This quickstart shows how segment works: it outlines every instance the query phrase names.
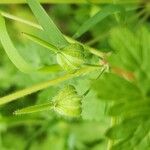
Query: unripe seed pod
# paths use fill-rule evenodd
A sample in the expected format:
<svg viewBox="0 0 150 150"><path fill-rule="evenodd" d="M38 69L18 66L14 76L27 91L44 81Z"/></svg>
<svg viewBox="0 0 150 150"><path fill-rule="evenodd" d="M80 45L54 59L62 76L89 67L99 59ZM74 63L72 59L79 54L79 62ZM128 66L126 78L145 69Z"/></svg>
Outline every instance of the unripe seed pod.
<svg viewBox="0 0 150 150"><path fill-rule="evenodd" d="M54 107L54 111L55 111L61 115L68 117L80 117L81 113L81 103L82 97L77 94L76 90L73 85L69 85L67 86L59 92L57 96L54 97L53 101Z"/></svg>
<svg viewBox="0 0 150 150"><path fill-rule="evenodd" d="M81 66L85 61L84 49L83 46L77 43L73 43L64 48L59 52L57 54L57 61L60 66L65 70L69 72L73 72L81 67Z"/></svg>

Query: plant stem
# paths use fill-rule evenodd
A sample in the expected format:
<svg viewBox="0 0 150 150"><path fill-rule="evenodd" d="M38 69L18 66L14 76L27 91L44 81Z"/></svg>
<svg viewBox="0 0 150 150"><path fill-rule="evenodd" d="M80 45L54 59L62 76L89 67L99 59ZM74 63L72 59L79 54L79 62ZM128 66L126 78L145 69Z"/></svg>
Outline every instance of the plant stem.
<svg viewBox="0 0 150 150"><path fill-rule="evenodd" d="M3 11L0 11L1 15L9 19L11 19L27 25L30 26L31 26L38 29L43 30L43 28L39 25L30 21L20 18L10 14ZM94 48L87 46L83 45L85 48L86 49L93 54L99 57L103 58L104 54L104 53ZM78 42L79 44L79 42L73 39L72 38L65 35L64 36L68 41L69 42Z"/></svg>
<svg viewBox="0 0 150 150"><path fill-rule="evenodd" d="M62 76L55 79L54 79L44 82L34 85L30 87L16 92L0 98L0 105L2 105L16 100L17 99L25 96L36 92L43 89L48 88L50 86L52 86L62 82L68 80L72 78L77 77L81 75L83 75L95 70L99 68L95 67L89 66L90 67L86 67L82 68L73 74L67 74Z"/></svg>
<svg viewBox="0 0 150 150"><path fill-rule="evenodd" d="M111 150L111 149L115 142L114 140L109 139L108 141L107 150ZM111 117L111 127L112 127L117 124L117 120L118 121L116 117Z"/></svg>
<svg viewBox="0 0 150 150"><path fill-rule="evenodd" d="M107 150L111 150L111 148L114 143L114 141L110 139L108 141ZM114 123L113 118L113 117L111 117L111 128L113 125L113 121Z"/></svg>
<svg viewBox="0 0 150 150"><path fill-rule="evenodd" d="M103 68L102 69L100 73L96 79L97 80L101 77L104 72L105 72L106 68L105 67ZM92 85L88 90L87 89L83 95L84 96L85 96L89 93L92 88Z"/></svg>
<svg viewBox="0 0 150 150"><path fill-rule="evenodd" d="M39 25L30 21L23 19L19 17L15 16L3 11L0 11L1 15L9 19L14 20L27 25L40 29L41 29L43 28Z"/></svg>

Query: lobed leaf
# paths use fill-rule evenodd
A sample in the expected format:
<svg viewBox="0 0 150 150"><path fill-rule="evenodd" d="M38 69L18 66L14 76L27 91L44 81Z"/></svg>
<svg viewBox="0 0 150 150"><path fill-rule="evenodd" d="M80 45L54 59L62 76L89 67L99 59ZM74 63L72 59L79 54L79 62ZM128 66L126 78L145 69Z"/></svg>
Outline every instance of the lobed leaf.
<svg viewBox="0 0 150 150"><path fill-rule="evenodd" d="M113 106L109 109L109 114L112 116L136 116L149 115L150 113L149 114L150 105L150 101L149 99L147 100L142 99L142 100L127 102L123 104L124 103L117 104Z"/></svg>
<svg viewBox="0 0 150 150"><path fill-rule="evenodd" d="M112 127L106 132L106 136L112 139L124 139L128 138L133 135L133 134L137 128L138 126L142 121L140 119L134 118L128 118L130 119L126 119L122 121L122 122Z"/></svg>
<svg viewBox="0 0 150 150"><path fill-rule="evenodd" d="M109 100L116 101L120 102L120 100L122 101L126 100L125 101L141 99L141 93L137 86L121 77L115 74L109 73L105 73L101 79L97 80L93 83L93 88L94 88L96 92L98 97L103 100Z"/></svg>
<svg viewBox="0 0 150 150"><path fill-rule="evenodd" d="M111 60L112 65L115 65L123 67L128 70L134 71L138 69L139 69L141 63L142 53L142 49L140 47L139 41L138 39L129 29L120 27L121 28L116 28L111 31L110 42L111 47L115 50L116 54L115 56L115 54L110 57L110 62ZM115 58L118 57L118 59Z"/></svg>
<svg viewBox="0 0 150 150"><path fill-rule="evenodd" d="M125 27L115 28L111 31L110 38L110 45L113 49L116 52L109 57L108 61L114 69L116 67L126 70L132 72L132 73L136 79L137 81L137 83L141 89L142 92L146 95L148 95L150 89L147 83L150 81L150 71L149 58L148 58L150 54L150 35L148 30L146 27L142 26L143 27L140 27L138 31L132 32L127 28Z"/></svg>
<svg viewBox="0 0 150 150"><path fill-rule="evenodd" d="M144 118L146 119L142 120L142 122L137 128L133 134L133 136L131 136L125 139L120 141L111 148L111 150L126 150L128 148L130 150L132 150L140 144L144 138L148 135L149 131L149 123L150 123L148 119L149 118ZM138 121L138 118L137 119Z"/></svg>
<svg viewBox="0 0 150 150"><path fill-rule="evenodd" d="M148 58L150 49L150 37L149 32L145 27L141 27L138 31L134 33L129 30L129 29L125 27L121 27L119 28L115 28L111 31L110 38L110 46L114 49L116 53L111 56L109 60L110 62L113 66L117 66L123 68L127 70L135 71L139 70L141 72L145 72L150 71L150 68L148 64L149 62ZM116 59L117 58L119 59Z"/></svg>

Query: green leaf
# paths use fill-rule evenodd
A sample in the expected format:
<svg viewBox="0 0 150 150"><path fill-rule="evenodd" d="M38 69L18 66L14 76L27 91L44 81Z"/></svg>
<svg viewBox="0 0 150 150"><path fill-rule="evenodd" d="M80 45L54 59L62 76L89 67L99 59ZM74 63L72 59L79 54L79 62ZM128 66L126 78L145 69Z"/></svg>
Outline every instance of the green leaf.
<svg viewBox="0 0 150 150"><path fill-rule="evenodd" d="M84 98L82 102L82 118L83 120L94 121L106 122L105 125L106 128L108 124L107 123L105 120L107 119L105 113L106 105L103 101L99 101L99 100L96 96L94 91L90 91ZM83 82L82 85L84 84ZM83 85L82 88L83 90ZM86 85L85 87L87 87Z"/></svg>
<svg viewBox="0 0 150 150"><path fill-rule="evenodd" d="M125 150L127 149L132 150L140 144L148 134L149 132L149 122L150 124L149 119L148 121L146 117L145 119L143 119L141 124L139 125L138 126L136 130L134 130L136 131L132 133L132 135L127 138L125 138L125 139L118 142L114 145L113 146L111 149L112 150ZM137 120L140 120L140 118L137 118Z"/></svg>
<svg viewBox="0 0 150 150"><path fill-rule="evenodd" d="M110 62L111 60L112 65L123 67L123 68L132 71L136 71L134 70L139 69L140 65L142 62L142 48L141 50L140 45L138 37L134 34L128 29L127 28L119 27L121 28L116 28L111 31L110 42L111 47L115 50L116 54L112 55L112 57L110 57ZM118 57L118 59L115 58Z"/></svg>
<svg viewBox="0 0 150 150"><path fill-rule="evenodd" d="M133 135L133 134L137 128L139 124L139 123L143 122L139 119L135 118L130 118L132 119L127 119L122 121L121 123L116 125L112 127L106 132L106 136L112 139L124 139L128 138L128 137Z"/></svg>
<svg viewBox="0 0 150 150"><path fill-rule="evenodd" d="M42 46L56 53L58 52L58 49L53 45L45 41L40 38L35 36L28 33L24 33L23 31L23 35L27 38L36 43L37 43Z"/></svg>
<svg viewBox="0 0 150 150"><path fill-rule="evenodd" d="M113 116L127 116L125 117L129 116L131 117L132 116L149 116L150 112L149 113L150 106L150 102L149 98L148 100L141 99L143 100L130 101L132 102L117 104L113 106L109 109L109 114Z"/></svg>
<svg viewBox="0 0 150 150"><path fill-rule="evenodd" d="M118 7L111 5L109 6L107 6L101 10L88 20L82 25L81 25L73 37L76 38L78 38L86 32L95 25L101 21L108 16L116 12L118 12L119 8L118 10Z"/></svg>
<svg viewBox="0 0 150 150"><path fill-rule="evenodd" d="M120 5L115 5L111 4L107 6L106 6L101 10L96 13L95 15L90 18L84 23L82 24L74 35L73 37L76 38L78 38L86 32L93 27L98 23L102 21L104 19L110 15L118 13L125 10L126 11L137 9L137 7L130 8L126 8L126 9Z"/></svg>
<svg viewBox="0 0 150 150"><path fill-rule="evenodd" d="M3 46L5 51L7 54L9 58L18 69L23 72L28 73L35 71L36 71L37 68L34 67L27 63L18 52L11 40L8 34L6 27L4 18L0 15L0 40Z"/></svg>
<svg viewBox="0 0 150 150"><path fill-rule="evenodd" d="M149 71L150 71L149 61L150 51L150 33L146 27L142 27L139 31L138 34L140 38L141 47L143 51L143 57L142 62L143 60L142 65L143 63L142 67L144 67L144 70Z"/></svg>
<svg viewBox="0 0 150 150"><path fill-rule="evenodd" d="M19 115L33 113L44 111L50 111L52 109L53 103L49 102L51 103L42 104L40 105L36 105L28 107L21 109L18 110L14 112L15 115Z"/></svg>
<svg viewBox="0 0 150 150"><path fill-rule="evenodd" d="M37 0L27 0L27 2L29 5L34 14L37 19L39 23L43 28L45 32L45 33L48 37L49 39L49 43L53 43L51 44L54 45L59 48L60 48L64 47L68 45L68 43L61 32L60 31L49 16L47 14L40 4Z"/></svg>
<svg viewBox="0 0 150 150"><path fill-rule="evenodd" d="M138 145L138 144L142 142L142 140L146 137L144 136L148 135L149 131L149 123L150 123L149 119L146 118L140 125L137 129L135 133L134 132L134 136L131 141L132 141L132 147L134 147Z"/></svg>
<svg viewBox="0 0 150 150"><path fill-rule="evenodd" d="M106 134L109 138L113 139L117 139L116 144L113 145L112 150L127 150L125 149L133 150L137 145L141 143L144 138L148 135L150 129L148 123L149 125L149 112L150 108L149 93L149 70L150 70L148 57L150 48L150 40L149 31L145 27L141 27L137 32L133 33L128 28L122 27L118 28L118 27L111 31L110 38L110 44L113 49L115 53L114 53L107 59L113 71L117 68L125 72L130 72L135 77L129 82L127 79L114 74L105 74L99 81L94 83L94 89L96 90L98 97L102 100L111 100L113 101L112 105L108 107L108 114L113 117L118 118L117 124L110 128ZM120 72L115 72L120 74Z"/></svg>
<svg viewBox="0 0 150 150"><path fill-rule="evenodd" d="M149 64L148 66L149 61L148 57L150 52L150 36L148 31L145 27L141 27L138 31L134 33L129 30L130 29L123 27L119 27L121 28L115 28L111 30L110 39L110 43L111 47L115 50L116 53L111 56L109 60L110 60L110 63L114 66L119 66L125 69L133 71L137 71L138 70L142 72L145 71L145 72L150 71L150 69ZM116 59L117 58L119 59Z"/></svg>
<svg viewBox="0 0 150 150"><path fill-rule="evenodd" d="M138 31L132 32L128 28L124 27L116 28L112 29L110 36L110 45L113 49L116 52L109 57L108 61L111 65L111 66L115 68L115 67L120 68L126 71L126 70L132 72L132 75L133 73L135 79L138 81L137 83L141 89L141 90L145 95L148 94L150 89L147 83L150 81L150 67L149 63L150 47L150 33L147 28L143 26L141 27L140 27Z"/></svg>
<svg viewBox="0 0 150 150"><path fill-rule="evenodd" d="M131 145L131 144L128 139L124 139L126 140L123 140L120 142L112 146L111 150L126 150L124 149L128 148L128 150L133 150L132 146Z"/></svg>
<svg viewBox="0 0 150 150"><path fill-rule="evenodd" d="M98 97L103 100L112 100L118 102L122 101L126 100L125 101L141 99L141 93L137 86L121 77L115 74L109 73L105 73L102 78L94 82L93 87L94 88L96 92Z"/></svg>
<svg viewBox="0 0 150 150"><path fill-rule="evenodd" d="M49 66L39 67L35 67L32 65L26 62L22 56L19 53L12 42L12 41L7 31L4 18L0 15L0 31L1 37L0 35L0 40L5 51L9 58L16 67L22 72L26 73L37 72L35 71L41 72L45 71L47 72L60 71L61 68L55 65ZM57 51L57 48L54 46L42 40L41 39L29 34L25 33L24 34L25 36L45 47L51 50L56 51Z"/></svg>

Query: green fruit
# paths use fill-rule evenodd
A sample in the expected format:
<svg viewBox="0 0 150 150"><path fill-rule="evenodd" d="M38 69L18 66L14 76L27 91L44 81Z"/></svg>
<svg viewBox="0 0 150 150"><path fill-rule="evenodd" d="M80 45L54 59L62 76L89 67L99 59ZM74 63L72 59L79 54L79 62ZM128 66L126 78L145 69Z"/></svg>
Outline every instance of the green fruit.
<svg viewBox="0 0 150 150"><path fill-rule="evenodd" d="M59 52L57 54L57 61L60 66L65 70L69 72L74 72L74 71L79 69L81 66L82 65L84 64L85 60L84 50L83 46L77 43L73 43L75 44L71 44L64 48Z"/></svg>
<svg viewBox="0 0 150 150"><path fill-rule="evenodd" d="M82 97L77 94L76 90L73 85L69 85L67 86L59 92L57 96L55 96L53 100L54 102L54 111L55 111L61 115L69 117L80 117L81 113L81 103Z"/></svg>

